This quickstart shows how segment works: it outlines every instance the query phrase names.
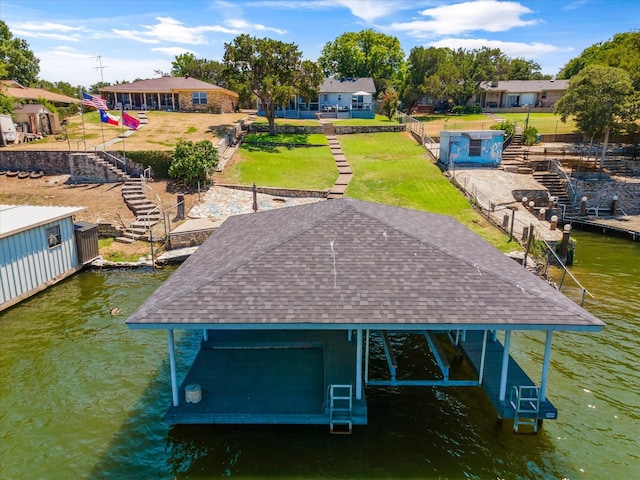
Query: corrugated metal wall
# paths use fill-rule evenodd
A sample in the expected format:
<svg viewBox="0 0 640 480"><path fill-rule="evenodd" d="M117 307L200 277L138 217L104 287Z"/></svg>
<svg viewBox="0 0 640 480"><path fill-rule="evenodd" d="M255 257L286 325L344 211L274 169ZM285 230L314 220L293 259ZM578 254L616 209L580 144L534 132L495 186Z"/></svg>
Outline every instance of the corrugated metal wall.
<svg viewBox="0 0 640 480"><path fill-rule="evenodd" d="M73 218L69 217L64 219L53 222L0 239L0 304L4 303L25 294L58 277L76 268L78 264L74 238ZM60 233L59 244L49 248L49 241L47 237L47 228L59 226Z"/></svg>

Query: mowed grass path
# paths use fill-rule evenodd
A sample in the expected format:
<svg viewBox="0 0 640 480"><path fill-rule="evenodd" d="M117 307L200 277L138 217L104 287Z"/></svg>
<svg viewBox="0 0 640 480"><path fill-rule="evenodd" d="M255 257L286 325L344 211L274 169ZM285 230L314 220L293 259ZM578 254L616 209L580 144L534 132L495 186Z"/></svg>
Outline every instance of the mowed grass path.
<svg viewBox="0 0 640 480"><path fill-rule="evenodd" d="M370 134L343 135L338 138L354 174L345 194L354 198L424 211L452 216L498 248L505 251L512 250L516 245L507 243L508 237L493 226L472 207L466 198L453 186L436 165L429 160L423 148L407 133L378 133Z"/></svg>

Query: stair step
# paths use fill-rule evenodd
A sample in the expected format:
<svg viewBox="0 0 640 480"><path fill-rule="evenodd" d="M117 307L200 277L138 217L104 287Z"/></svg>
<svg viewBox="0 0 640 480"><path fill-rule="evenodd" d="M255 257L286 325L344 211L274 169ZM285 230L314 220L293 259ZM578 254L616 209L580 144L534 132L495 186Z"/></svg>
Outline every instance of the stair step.
<svg viewBox="0 0 640 480"><path fill-rule="evenodd" d="M124 237L120 236L115 238L114 241L119 243L128 244L134 243L136 241L133 239L128 237Z"/></svg>

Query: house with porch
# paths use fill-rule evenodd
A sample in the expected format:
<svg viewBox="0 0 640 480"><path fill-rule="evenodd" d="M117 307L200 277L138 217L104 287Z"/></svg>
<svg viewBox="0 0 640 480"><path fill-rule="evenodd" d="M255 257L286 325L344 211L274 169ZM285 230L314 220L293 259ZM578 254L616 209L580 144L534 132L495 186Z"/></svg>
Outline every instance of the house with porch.
<svg viewBox="0 0 640 480"><path fill-rule="evenodd" d="M318 97L309 101L298 96L294 96L287 105L278 107L275 115L279 118L314 119L320 117L341 119L356 118L375 119L375 105L373 98L377 92L372 78L340 78L326 77L319 89ZM258 99L258 115L264 115L264 111Z"/></svg>
<svg viewBox="0 0 640 480"><path fill-rule="evenodd" d="M233 112L238 104L238 94L222 87L190 77L180 77L164 76L160 78L136 81L132 83L113 85L99 89L101 95L107 102L110 109L119 110L155 110L220 113Z"/></svg>
<svg viewBox="0 0 640 480"><path fill-rule="evenodd" d="M569 80L559 80L552 79L548 80L511 80L489 81L481 83L482 92L468 101L470 105L477 104L486 109L527 107L552 109L568 88Z"/></svg>
<svg viewBox="0 0 640 480"><path fill-rule="evenodd" d="M489 397L499 419L514 419L514 431L536 430L543 419L557 419L557 410L547 396L552 339L555 331L599 332L605 324L451 217L346 198L229 217L126 321L129 328L167 331L172 399L165 420L175 424L325 424L334 433L351 431L353 425L367 424L366 389L389 387L417 388L470 387ZM540 378L536 383L509 354L522 331L541 331ZM403 376L402 355L406 341L420 342L425 367L421 378ZM200 339L197 353L181 347L179 331L189 331ZM469 365L452 361L463 357ZM177 372L189 369L181 379Z"/></svg>

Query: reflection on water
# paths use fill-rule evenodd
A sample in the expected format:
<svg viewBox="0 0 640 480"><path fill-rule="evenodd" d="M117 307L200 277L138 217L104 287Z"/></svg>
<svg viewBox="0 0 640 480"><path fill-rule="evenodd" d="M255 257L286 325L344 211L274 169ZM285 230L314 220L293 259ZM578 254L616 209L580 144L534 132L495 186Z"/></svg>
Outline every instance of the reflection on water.
<svg viewBox="0 0 640 480"><path fill-rule="evenodd" d="M171 400L166 333L127 329L123 321L168 276L171 270L83 272L0 315L0 478L204 478L227 476L259 478L586 478L633 478L640 464L638 371L640 307L640 244L575 231L578 244L574 273L596 298L585 306L608 324L601 334L557 333L554 339L548 395L559 409L559 420L546 423L538 436L512 435L510 422L498 426L492 406L479 388L368 388L369 426L355 428L353 435L329 435L327 426L167 426L162 419ZM512 353L534 379L539 378L545 335L518 332L512 336ZM199 331L177 334L180 377L198 348ZM423 344L409 342L404 346L407 359L401 368L406 376L423 374ZM579 301L580 291L566 283L562 291ZM110 308L121 308L120 316L110 316Z"/></svg>

